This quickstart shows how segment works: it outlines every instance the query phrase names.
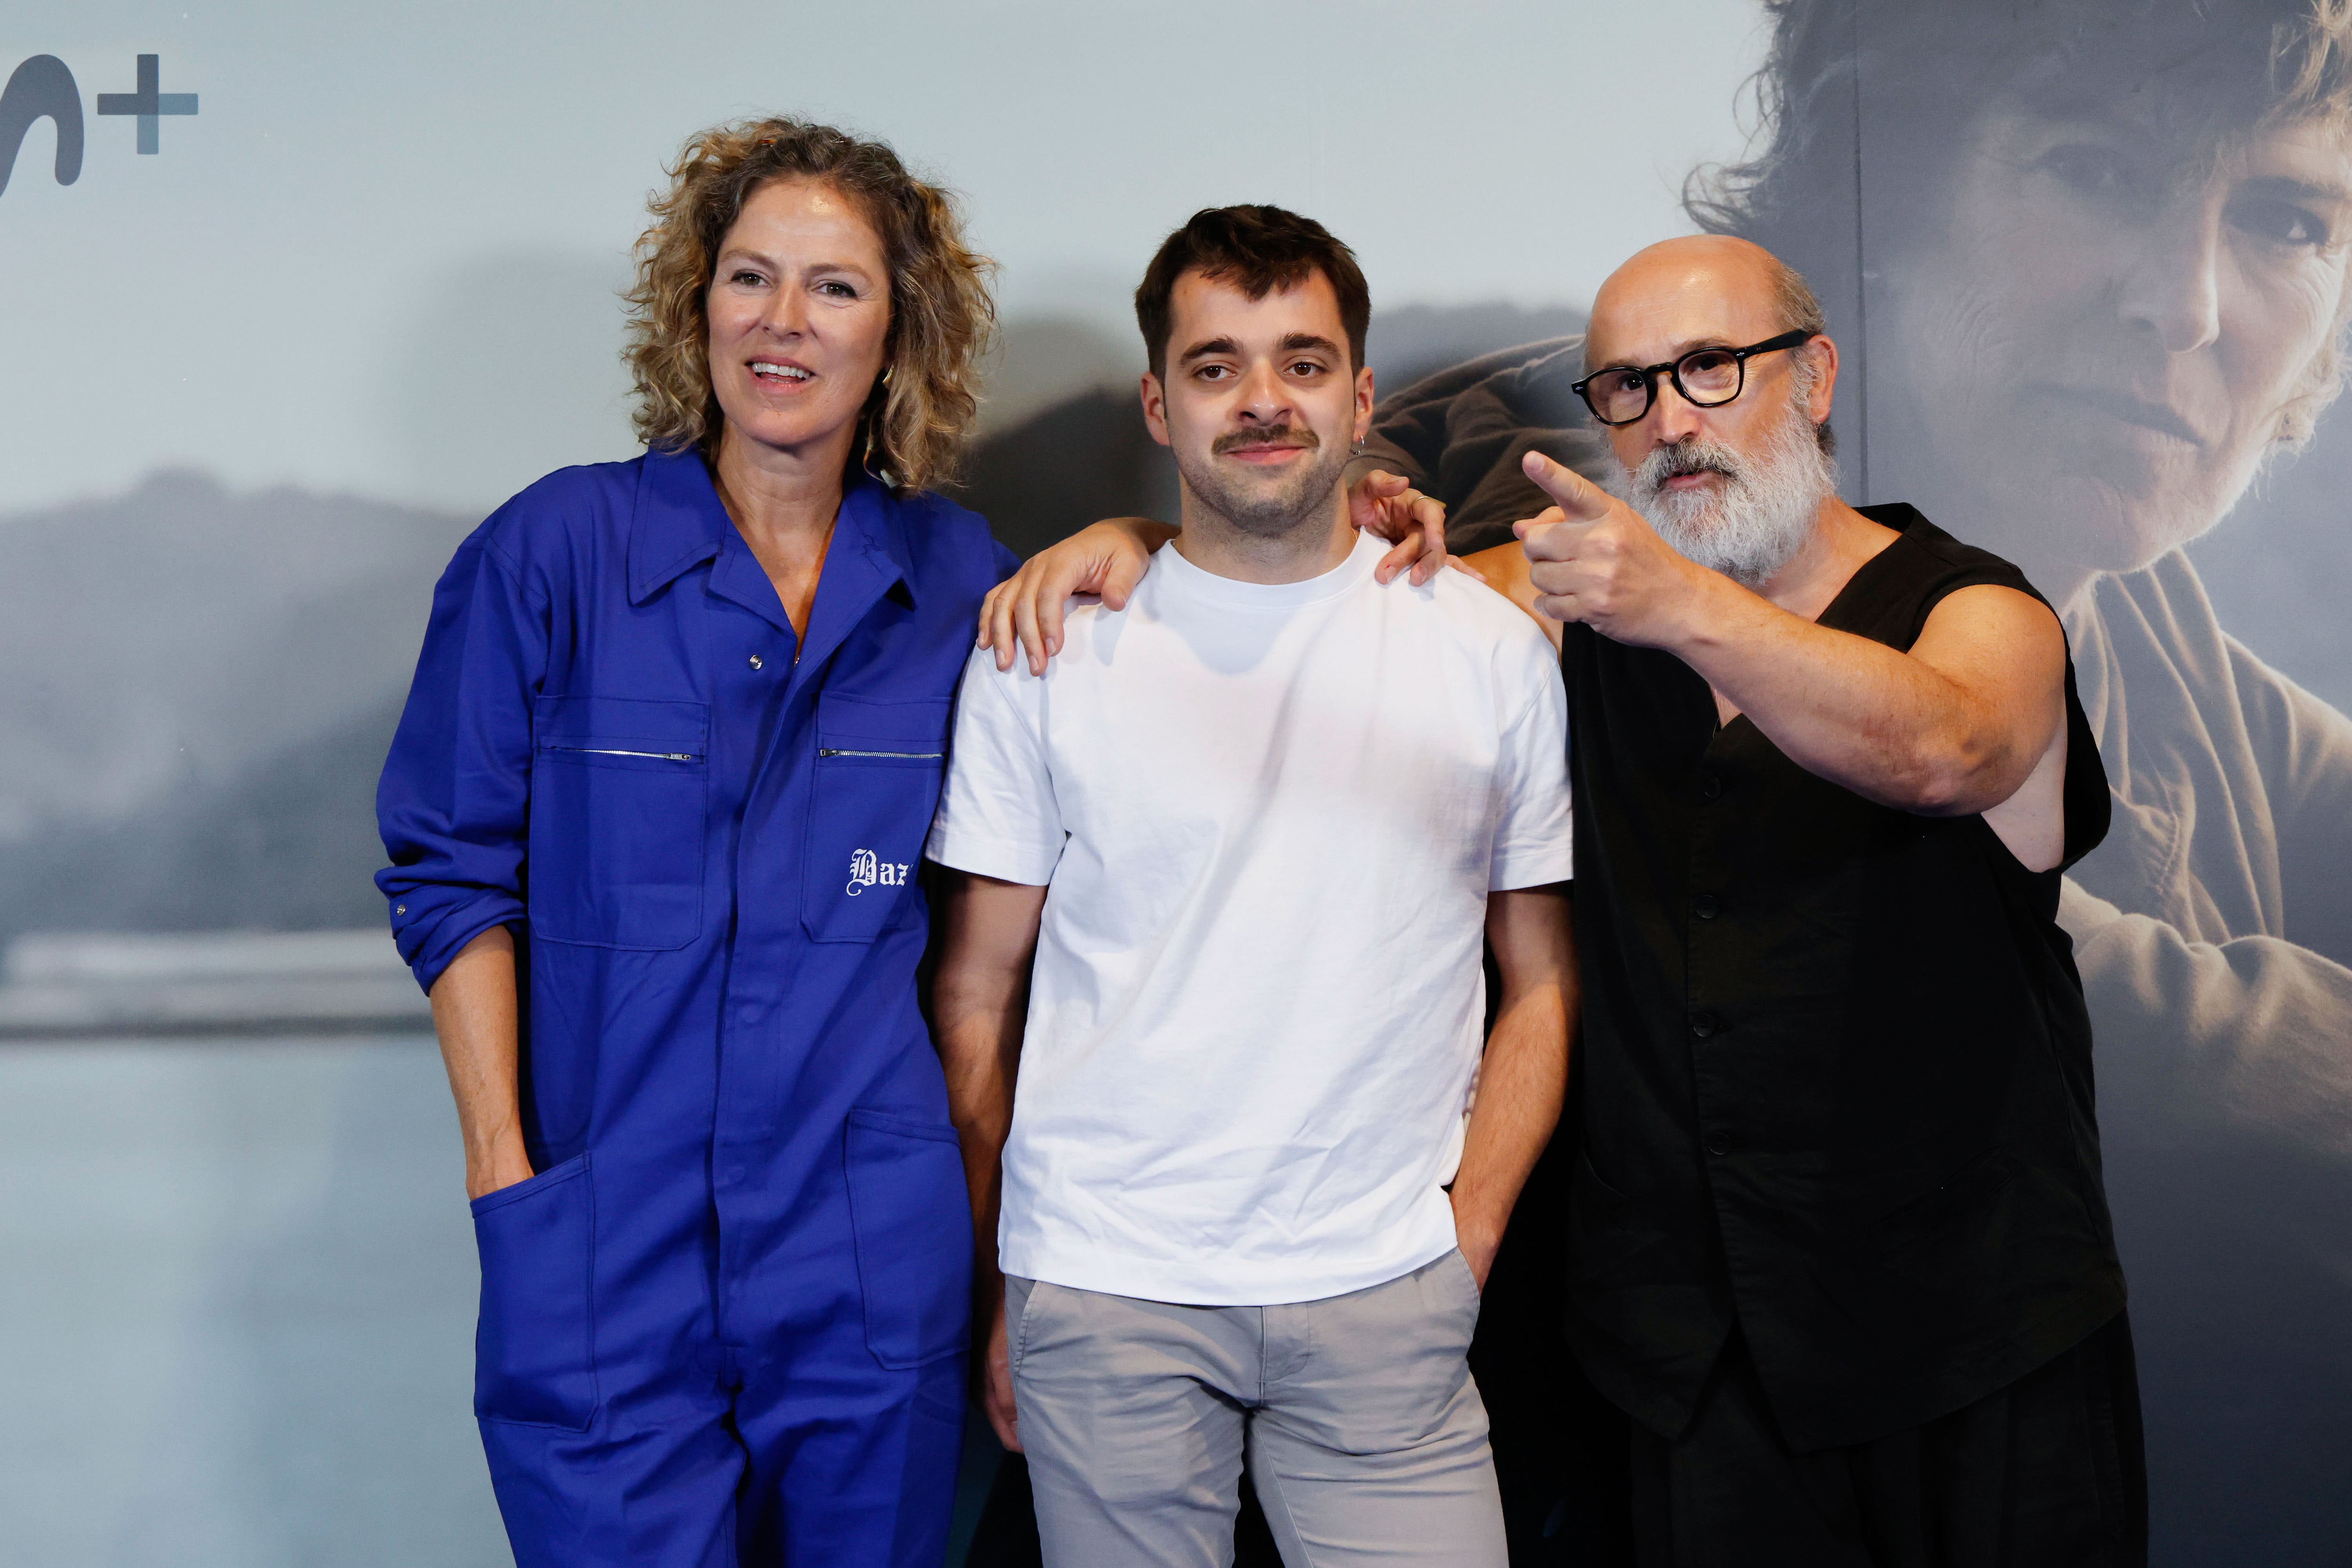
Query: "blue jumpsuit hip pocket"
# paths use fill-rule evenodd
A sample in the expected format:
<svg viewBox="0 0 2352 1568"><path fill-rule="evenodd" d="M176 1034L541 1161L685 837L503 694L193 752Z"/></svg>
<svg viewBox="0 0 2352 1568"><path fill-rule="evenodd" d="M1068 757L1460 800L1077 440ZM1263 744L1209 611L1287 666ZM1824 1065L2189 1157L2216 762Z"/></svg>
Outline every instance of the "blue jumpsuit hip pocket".
<svg viewBox="0 0 2352 1568"><path fill-rule="evenodd" d="M911 884L940 794L950 705L948 700L876 701L825 692L819 695L815 757L804 868L803 919L808 936L817 942L866 942L910 923L919 910L920 895Z"/></svg>
<svg viewBox="0 0 2352 1568"><path fill-rule="evenodd" d="M594 1206L590 1155L583 1153L516 1184L486 1194L471 1203L482 1276L477 1348L476 1413L480 1419L581 1430L588 1427L599 1401L594 1368L593 1289Z"/></svg>
<svg viewBox="0 0 2352 1568"><path fill-rule="evenodd" d="M543 940L625 950L667 951L690 945L702 931L709 710L703 702L550 695L534 702L526 899L532 934Z"/></svg>
<svg viewBox="0 0 2352 1568"><path fill-rule="evenodd" d="M957 1136L952 1127L920 1122L868 1110L852 1110L845 1131L846 1177L866 1342L878 1364L901 1370L961 1352L968 1340L973 1242L969 1194Z"/></svg>

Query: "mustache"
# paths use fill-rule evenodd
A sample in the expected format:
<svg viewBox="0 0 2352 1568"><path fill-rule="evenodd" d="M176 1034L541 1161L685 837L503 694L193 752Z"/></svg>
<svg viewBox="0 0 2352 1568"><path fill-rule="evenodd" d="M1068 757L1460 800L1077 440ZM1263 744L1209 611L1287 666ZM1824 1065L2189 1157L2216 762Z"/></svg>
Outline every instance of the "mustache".
<svg viewBox="0 0 2352 1568"><path fill-rule="evenodd" d="M1747 478L1746 466L1738 455L1726 447L1694 436L1685 437L1671 446L1654 448L1633 472L1632 478L1643 493L1654 495L1664 484L1676 478L1712 472L1736 483Z"/></svg>
<svg viewBox="0 0 2352 1568"><path fill-rule="evenodd" d="M1231 431L1214 437L1211 448L1212 455L1223 455L1240 448L1292 447L1313 450L1320 447L1319 437L1310 426L1284 425L1249 430Z"/></svg>

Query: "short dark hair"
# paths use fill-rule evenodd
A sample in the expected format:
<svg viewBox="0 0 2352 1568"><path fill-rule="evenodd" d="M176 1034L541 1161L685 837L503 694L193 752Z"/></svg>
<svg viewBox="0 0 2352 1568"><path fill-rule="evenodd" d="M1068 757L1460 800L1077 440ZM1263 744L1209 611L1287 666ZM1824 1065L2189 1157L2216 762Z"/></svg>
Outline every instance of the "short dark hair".
<svg viewBox="0 0 2352 1568"><path fill-rule="evenodd" d="M1370 308L1367 285L1351 250L1314 220L1273 205L1244 205L1199 211L1167 238L1150 262L1134 300L1152 374L1163 377L1172 325L1171 294L1178 279L1189 270L1237 285L1252 301L1298 285L1318 269L1333 288L1348 340L1352 369L1362 366Z"/></svg>

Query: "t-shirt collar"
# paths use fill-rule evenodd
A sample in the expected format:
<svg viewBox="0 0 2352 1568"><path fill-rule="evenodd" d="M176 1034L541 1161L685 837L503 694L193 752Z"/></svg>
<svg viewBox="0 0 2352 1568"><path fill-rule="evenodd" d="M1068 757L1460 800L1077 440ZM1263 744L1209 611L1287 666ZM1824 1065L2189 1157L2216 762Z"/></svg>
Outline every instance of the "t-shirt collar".
<svg viewBox="0 0 2352 1568"><path fill-rule="evenodd" d="M1172 544L1158 552L1154 563L1164 592L1223 609L1266 613L1285 612L1344 595L1369 576L1389 546L1369 534L1360 534L1348 556L1329 571L1304 580L1283 584L1248 583L1214 574L1187 560Z"/></svg>

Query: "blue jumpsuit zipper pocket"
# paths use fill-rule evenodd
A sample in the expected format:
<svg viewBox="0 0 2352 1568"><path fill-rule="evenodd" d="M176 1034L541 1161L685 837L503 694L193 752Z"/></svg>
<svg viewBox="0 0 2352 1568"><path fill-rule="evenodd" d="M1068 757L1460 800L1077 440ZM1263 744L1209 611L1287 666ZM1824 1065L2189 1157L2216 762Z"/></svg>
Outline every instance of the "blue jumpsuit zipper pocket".
<svg viewBox="0 0 2352 1568"><path fill-rule="evenodd" d="M624 950L668 951L688 946L702 934L710 710L705 702L572 696L541 697L534 702L534 752L530 785L527 900L532 935L546 941Z"/></svg>
<svg viewBox="0 0 2352 1568"><path fill-rule="evenodd" d="M922 910L921 896L912 884L942 784L950 703L943 700L887 702L826 692L820 695L803 889L803 925L813 941L866 942L914 922Z"/></svg>

